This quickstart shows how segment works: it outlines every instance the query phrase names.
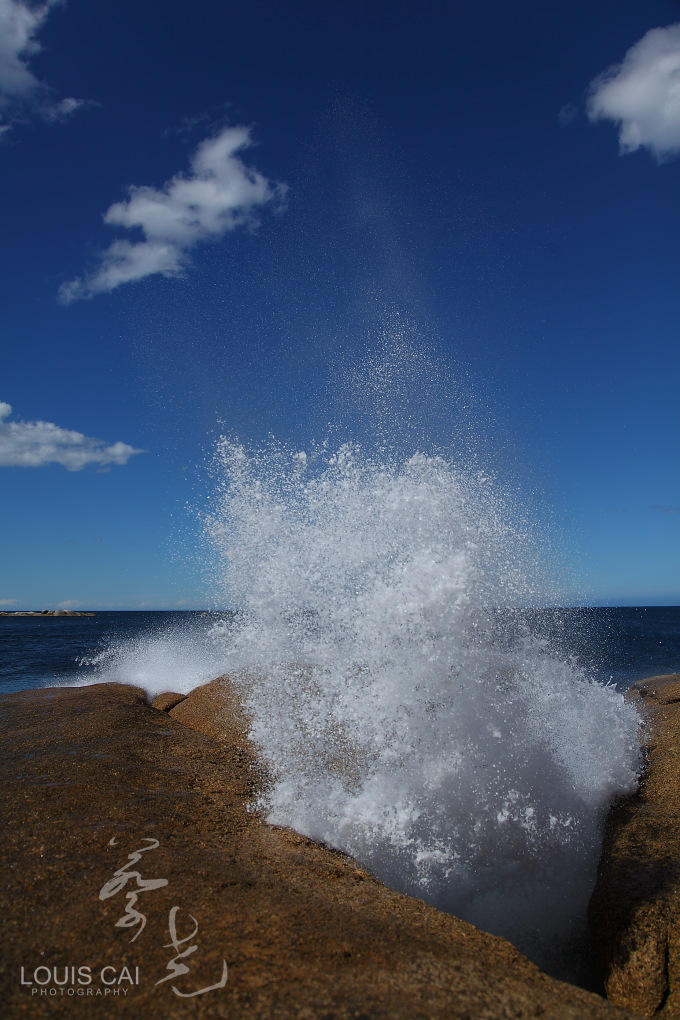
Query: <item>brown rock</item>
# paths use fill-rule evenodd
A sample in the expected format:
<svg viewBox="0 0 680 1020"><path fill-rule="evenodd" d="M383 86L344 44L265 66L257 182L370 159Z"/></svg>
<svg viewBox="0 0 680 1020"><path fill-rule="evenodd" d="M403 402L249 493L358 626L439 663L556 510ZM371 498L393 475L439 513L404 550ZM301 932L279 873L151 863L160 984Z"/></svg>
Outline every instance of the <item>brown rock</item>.
<svg viewBox="0 0 680 1020"><path fill-rule="evenodd" d="M175 692L166 692L157 696L151 703L151 707L161 711L168 712L186 698L186 695Z"/></svg>
<svg viewBox="0 0 680 1020"><path fill-rule="evenodd" d="M4 1017L123 1017L165 1020L187 1017L243 1020L385 1018L392 1020L550 1018L561 1020L631 1016L594 995L548 978L507 943L418 901L388 890L350 859L290 831L270 827L246 808L256 791L259 773L244 734L231 722L230 738L219 740L181 724L175 716L214 699L223 681L191 696L166 715L148 706L143 690L114 684L23 692L0 697L0 719L5 742L0 757L0 795L4 820L0 840L5 865L0 884L0 915L4 926L0 989Z"/></svg>
<svg viewBox="0 0 680 1020"><path fill-rule="evenodd" d="M232 678L226 674L209 683L196 688L179 704L168 712L175 720L197 731L220 740L229 740L245 747L245 734L247 730L247 720L243 712Z"/></svg>
<svg viewBox="0 0 680 1020"><path fill-rule="evenodd" d="M645 719L645 767L638 792L615 806L609 817L596 888L589 909L589 922L605 968L605 983L609 999L649 1017L680 1018L680 673L641 681L628 694L637 703Z"/></svg>

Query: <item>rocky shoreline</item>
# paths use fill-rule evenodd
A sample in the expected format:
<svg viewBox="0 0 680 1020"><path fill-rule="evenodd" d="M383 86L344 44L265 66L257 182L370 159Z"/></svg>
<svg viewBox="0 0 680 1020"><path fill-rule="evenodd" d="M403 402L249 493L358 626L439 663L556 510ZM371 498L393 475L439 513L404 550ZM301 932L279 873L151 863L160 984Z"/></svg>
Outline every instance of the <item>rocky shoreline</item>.
<svg viewBox="0 0 680 1020"><path fill-rule="evenodd" d="M352 859L289 830L272 827L247 808L265 778L227 677L184 695L166 694L149 705L142 689L114 684L26 691L0 697L4 737L0 771L5 824L0 831L5 868L0 893L4 926L0 994L7 1017L98 1016L273 1018L463 1018L467 1019L677 1017L678 843L680 676L647 681L633 695L650 712L648 765L640 792L612 812L590 918L603 960L610 1000L548 977L507 942L382 885Z"/></svg>
<svg viewBox="0 0 680 1020"><path fill-rule="evenodd" d="M22 611L6 611L0 612L0 617L92 617L96 615L94 612L66 610L60 610Z"/></svg>
<svg viewBox="0 0 680 1020"><path fill-rule="evenodd" d="M608 998L647 1017L680 1018L680 674L650 678L636 684L627 694L637 705L645 720L645 767L637 793L614 806L608 820L596 887L589 908L589 924L601 957Z"/></svg>

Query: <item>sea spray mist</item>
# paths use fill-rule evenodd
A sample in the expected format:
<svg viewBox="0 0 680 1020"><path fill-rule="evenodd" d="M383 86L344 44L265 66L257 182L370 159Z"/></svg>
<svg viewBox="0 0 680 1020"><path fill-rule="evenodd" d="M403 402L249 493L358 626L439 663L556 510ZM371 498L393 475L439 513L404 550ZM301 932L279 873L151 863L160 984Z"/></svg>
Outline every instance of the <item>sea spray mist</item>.
<svg viewBox="0 0 680 1020"><path fill-rule="evenodd" d="M633 788L639 764L638 718L617 690L603 684L571 654L567 628L574 615L540 609L564 604L539 516L481 465L495 459L485 455L485 428L466 408L471 399L412 331L394 320L366 359L334 380L348 401L330 434L361 434L365 443L325 443L302 450L274 442L248 450L238 440L222 438L214 454L212 503L203 523L213 569L208 581L219 615L104 650L97 665L101 678L122 679L154 691L191 689L226 672L232 674L251 721L251 737L267 765L270 782L258 806L272 823L287 825L351 854L387 883L507 938L555 976L584 982L585 907L594 881L605 815L612 798ZM443 436L448 422L450 443L434 443L428 432Z"/></svg>
<svg viewBox="0 0 680 1020"><path fill-rule="evenodd" d="M239 608L239 615L213 627L212 640L227 668L245 671L240 690L252 720L251 737L268 763L272 781L260 805L270 822L289 826L351 854L392 887L421 898L508 939L556 975L575 977L579 968L568 957L583 936L585 909L594 880L606 811L613 797L633 788L638 767L638 719L619 692L596 681L531 625L523 607L544 604L549 593L530 519L488 474L432 456L366 456L354 445L307 454L275 445L254 454L223 438L217 451L221 482L206 528L218 555L223 604Z"/></svg>

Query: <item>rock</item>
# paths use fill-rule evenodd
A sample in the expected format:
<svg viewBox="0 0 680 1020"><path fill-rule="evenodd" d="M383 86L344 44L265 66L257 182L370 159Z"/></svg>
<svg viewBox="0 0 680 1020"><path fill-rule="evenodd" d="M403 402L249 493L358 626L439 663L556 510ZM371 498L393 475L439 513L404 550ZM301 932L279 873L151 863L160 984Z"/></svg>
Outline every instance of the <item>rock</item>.
<svg viewBox="0 0 680 1020"><path fill-rule="evenodd" d="M610 813L596 887L589 908L589 923L603 962L608 998L647 1017L680 1018L680 673L641 681L627 695L636 702L645 719L645 767L638 792L616 805Z"/></svg>
<svg viewBox="0 0 680 1020"><path fill-rule="evenodd" d="M194 689L183 701L170 711L171 716L185 726L220 740L229 740L244 746L244 735L247 730L247 721L243 712L231 678L225 675L209 683Z"/></svg>
<svg viewBox="0 0 680 1020"><path fill-rule="evenodd" d="M0 697L3 744L0 756L0 795L4 822L0 830L0 846L5 864L0 890L4 943L0 969L0 1000L7 1017L193 1018L343 1020L354 1018L473 1020L621 1018L631 1015L594 995L547 977L510 945L424 903L387 889L351 859L291 831L269 826L247 807L259 788L258 764L244 732L231 716L221 740L179 722L212 704L214 720L223 680L189 696L167 714L149 706L141 689L113 684L28 691Z"/></svg>
<svg viewBox="0 0 680 1020"><path fill-rule="evenodd" d="M157 696L151 703L151 707L161 711L167 712L173 708L187 697L185 695L174 692L166 692Z"/></svg>
<svg viewBox="0 0 680 1020"><path fill-rule="evenodd" d="M57 617L92 617L96 615L94 612L76 611L70 610L43 610L41 611L6 611L0 612L0 616L5 617L40 617L44 616Z"/></svg>

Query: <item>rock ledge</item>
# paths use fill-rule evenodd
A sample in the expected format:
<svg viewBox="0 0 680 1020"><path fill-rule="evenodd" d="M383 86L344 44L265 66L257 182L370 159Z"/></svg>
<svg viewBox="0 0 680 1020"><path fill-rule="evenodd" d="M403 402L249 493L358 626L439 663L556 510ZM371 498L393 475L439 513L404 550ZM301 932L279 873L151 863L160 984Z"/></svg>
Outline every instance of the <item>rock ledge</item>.
<svg viewBox="0 0 680 1020"><path fill-rule="evenodd" d="M168 713L151 707L141 689L113 684L21 692L0 697L3 746L0 756L1 850L7 864L0 887L0 913L5 927L0 969L0 999L7 1017L122 1017L167 1020L183 1017L238 1020L377 1020L530 1020L604 1020L632 1015L589 993L546 977L506 941L386 888L351 859L291 831L270 826L248 809L263 774L236 714L229 715L229 682L223 679L191 694ZM207 717L221 738L199 731Z"/></svg>
<svg viewBox="0 0 680 1020"><path fill-rule="evenodd" d="M615 806L609 817L597 883L589 908L589 922L605 969L605 986L610 1000L637 1011L645 1017L680 1018L680 673L639 681L626 696L634 700L645 718L645 766L639 789L634 795Z"/></svg>

